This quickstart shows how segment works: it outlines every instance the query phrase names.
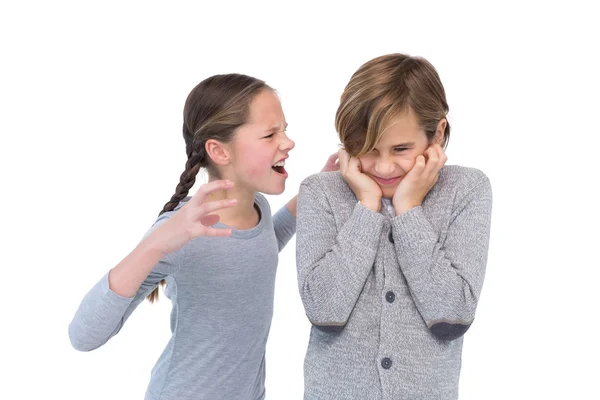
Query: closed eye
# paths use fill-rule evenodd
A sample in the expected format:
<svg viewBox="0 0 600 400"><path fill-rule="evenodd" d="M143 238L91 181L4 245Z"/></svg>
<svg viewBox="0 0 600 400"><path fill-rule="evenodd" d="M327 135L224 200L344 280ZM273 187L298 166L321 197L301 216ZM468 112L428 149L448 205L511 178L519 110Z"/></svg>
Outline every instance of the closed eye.
<svg viewBox="0 0 600 400"><path fill-rule="evenodd" d="M275 126L265 132L270 132L268 135L263 137L263 138L267 139L271 138L276 134L280 132L286 133L288 125L288 123L284 123L286 124L282 126Z"/></svg>
<svg viewBox="0 0 600 400"><path fill-rule="evenodd" d="M406 150L408 150L408 148L404 147L396 147L392 150L394 150L394 152L402 152Z"/></svg>

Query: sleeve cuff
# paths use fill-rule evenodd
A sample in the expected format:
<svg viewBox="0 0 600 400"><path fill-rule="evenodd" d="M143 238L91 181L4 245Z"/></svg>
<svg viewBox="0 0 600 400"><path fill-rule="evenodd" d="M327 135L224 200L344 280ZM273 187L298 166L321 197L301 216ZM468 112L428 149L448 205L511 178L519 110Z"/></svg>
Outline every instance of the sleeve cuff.
<svg viewBox="0 0 600 400"><path fill-rule="evenodd" d="M349 220L351 222L346 233L350 241L360 247L377 248L384 223L385 218L382 214L374 212L363 205L359 203L357 203Z"/></svg>
<svg viewBox="0 0 600 400"><path fill-rule="evenodd" d="M424 241L428 242L435 238L433 234L432 226L426 218L423 212L422 206L417 206L392 219L392 230L395 243L407 248L417 247Z"/></svg>

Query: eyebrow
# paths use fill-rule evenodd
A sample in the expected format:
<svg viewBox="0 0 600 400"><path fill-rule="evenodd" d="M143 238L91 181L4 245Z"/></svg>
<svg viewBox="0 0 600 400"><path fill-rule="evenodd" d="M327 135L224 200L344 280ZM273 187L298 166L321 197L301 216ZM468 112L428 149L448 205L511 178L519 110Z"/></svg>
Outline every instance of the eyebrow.
<svg viewBox="0 0 600 400"><path fill-rule="evenodd" d="M270 132L277 132L281 130L287 129L288 125L287 121L283 127L282 129L280 125L271 128L266 131Z"/></svg>
<svg viewBox="0 0 600 400"><path fill-rule="evenodd" d="M390 147L412 147L416 144L413 142L407 142L405 143L397 144Z"/></svg>

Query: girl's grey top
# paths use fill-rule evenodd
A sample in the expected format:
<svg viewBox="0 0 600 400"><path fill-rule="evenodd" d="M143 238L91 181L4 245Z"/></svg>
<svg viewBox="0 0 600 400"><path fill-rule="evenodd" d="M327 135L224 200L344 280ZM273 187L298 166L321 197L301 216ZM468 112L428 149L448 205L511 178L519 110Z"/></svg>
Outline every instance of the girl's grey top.
<svg viewBox="0 0 600 400"><path fill-rule="evenodd" d="M171 324L172 336L153 369L145 398L149 400L249 399L256 400L265 398L265 351L273 310L274 285L279 253L295 232L295 219L285 206L272 216L268 202L263 195L257 194L254 202L262 214L258 226L248 230L234 230L231 237L199 237L192 240L179 250L168 255L158 263L133 298L123 298L109 288L107 273L83 299L69 327L70 342L77 350L90 351L101 346L118 333L129 316L163 278L168 282L164 293L172 301ZM152 229L164 222L190 198L179 204L175 211L166 213L159 217ZM122 362L128 358L124 353ZM214 227L225 227L220 223Z"/></svg>

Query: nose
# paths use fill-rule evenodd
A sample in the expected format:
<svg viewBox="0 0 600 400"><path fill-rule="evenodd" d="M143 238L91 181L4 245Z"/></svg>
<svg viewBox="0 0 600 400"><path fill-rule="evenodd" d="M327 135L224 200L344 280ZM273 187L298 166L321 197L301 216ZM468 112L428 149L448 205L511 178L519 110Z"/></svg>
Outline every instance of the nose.
<svg viewBox="0 0 600 400"><path fill-rule="evenodd" d="M385 157L378 157L375 164L375 171L377 175L383 178L390 178L395 169L394 164L392 161Z"/></svg>
<svg viewBox="0 0 600 400"><path fill-rule="evenodd" d="M284 133L283 136L282 140L279 147L283 151L289 152L290 151L295 147L295 142L292 140Z"/></svg>

